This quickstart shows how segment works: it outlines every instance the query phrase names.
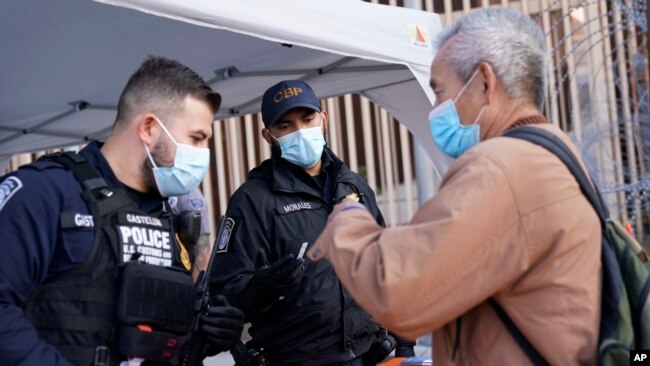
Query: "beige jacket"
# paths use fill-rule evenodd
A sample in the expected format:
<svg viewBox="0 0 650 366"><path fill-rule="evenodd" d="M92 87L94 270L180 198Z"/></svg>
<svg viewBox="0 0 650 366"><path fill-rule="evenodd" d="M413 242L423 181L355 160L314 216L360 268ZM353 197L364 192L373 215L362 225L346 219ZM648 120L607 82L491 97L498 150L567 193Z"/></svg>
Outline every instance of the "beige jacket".
<svg viewBox="0 0 650 366"><path fill-rule="evenodd" d="M581 193L575 180L560 160L542 148L522 140L498 137L482 142L459 158L444 178L438 194L421 206L408 224L384 229L363 209L338 209L308 255L313 259L328 258L342 282L360 304L381 323L398 334L412 339L433 331L433 356L435 365L525 365L530 363L486 300L493 296L529 341L551 365L595 365L601 297L600 228L597 216ZM560 130L549 124L537 125L554 133L570 144L569 140ZM459 319L461 317L458 350L453 357Z"/></svg>

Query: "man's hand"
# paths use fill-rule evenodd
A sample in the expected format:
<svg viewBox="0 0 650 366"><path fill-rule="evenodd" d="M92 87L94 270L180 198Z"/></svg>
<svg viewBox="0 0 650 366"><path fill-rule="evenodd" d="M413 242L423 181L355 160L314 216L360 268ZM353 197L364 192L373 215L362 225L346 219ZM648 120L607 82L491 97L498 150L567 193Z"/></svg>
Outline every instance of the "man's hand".
<svg viewBox="0 0 650 366"><path fill-rule="evenodd" d="M276 298L287 294L299 284L305 272L305 266L303 258L295 258L292 253L280 259L270 266L265 266L266 258L264 252L259 251L256 260L258 268L253 277L258 290L271 298Z"/></svg>
<svg viewBox="0 0 650 366"><path fill-rule="evenodd" d="M229 305L224 296L220 295L215 298L215 303L209 307L206 314L201 315L200 323L201 321L200 329L204 334L208 341L209 345L205 356L211 356L230 349L240 340L242 332L245 317L243 312L237 308Z"/></svg>
<svg viewBox="0 0 650 366"><path fill-rule="evenodd" d="M354 200L349 198L345 198L339 203L335 205L327 220L328 224L336 216L341 212L356 209L360 209L367 210L367 208L362 204Z"/></svg>

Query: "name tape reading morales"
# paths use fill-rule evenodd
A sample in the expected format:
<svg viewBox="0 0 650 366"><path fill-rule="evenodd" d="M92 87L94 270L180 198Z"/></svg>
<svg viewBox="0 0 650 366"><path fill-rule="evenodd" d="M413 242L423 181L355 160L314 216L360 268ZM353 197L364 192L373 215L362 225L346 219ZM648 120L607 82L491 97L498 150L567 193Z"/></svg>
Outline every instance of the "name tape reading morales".
<svg viewBox="0 0 650 366"><path fill-rule="evenodd" d="M321 208L321 204L316 202L303 201L299 202L284 204L277 207L278 213L282 214L286 214L300 211L305 210L313 210Z"/></svg>

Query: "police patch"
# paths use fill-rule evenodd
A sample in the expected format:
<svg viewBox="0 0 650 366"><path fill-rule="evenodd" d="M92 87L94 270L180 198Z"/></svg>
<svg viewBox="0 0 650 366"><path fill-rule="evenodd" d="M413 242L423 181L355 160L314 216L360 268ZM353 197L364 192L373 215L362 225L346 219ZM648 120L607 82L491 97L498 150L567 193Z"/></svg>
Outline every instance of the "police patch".
<svg viewBox="0 0 650 366"><path fill-rule="evenodd" d="M221 234L217 240L217 253L223 253L227 252L230 240L231 235L233 231L235 225L235 221L229 217L224 218L223 229L221 230Z"/></svg>
<svg viewBox="0 0 650 366"><path fill-rule="evenodd" d="M9 177L0 184L0 211L8 201L17 191L23 187L21 180L18 177L13 176Z"/></svg>

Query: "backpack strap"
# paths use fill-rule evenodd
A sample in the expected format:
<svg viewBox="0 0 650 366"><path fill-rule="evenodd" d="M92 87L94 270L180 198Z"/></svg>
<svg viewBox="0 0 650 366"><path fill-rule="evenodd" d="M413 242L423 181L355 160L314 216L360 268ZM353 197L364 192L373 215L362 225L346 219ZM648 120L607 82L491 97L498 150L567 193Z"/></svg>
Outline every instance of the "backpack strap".
<svg viewBox="0 0 650 366"><path fill-rule="evenodd" d="M609 213L607 208L602 199L601 195L593 186L588 174L583 170L581 165L573 153L563 141L553 134L545 130L536 127L524 126L506 132L503 136L516 138L528 141L544 148L558 157L566 166L575 178L579 185L582 192L594 209L599 217L604 230Z"/></svg>
<svg viewBox="0 0 650 366"><path fill-rule="evenodd" d="M583 194L588 200L598 215L603 230L605 229L606 221L609 215L606 205L605 205L599 192L593 187L590 177L583 169L578 160L566 144L555 135L543 129L529 126L522 126L509 131L504 134L505 137L518 138L532 143L544 148L556 156L561 160L577 181ZM501 320L504 325L534 365L546 365L548 364L530 343L512 321L503 308L493 299L493 298L489 298L489 302Z"/></svg>
<svg viewBox="0 0 650 366"><path fill-rule="evenodd" d="M493 298L489 298L489 303L495 311L506 328L520 347L526 354L531 362L536 366L544 366L548 364L542 356L538 352L528 341L510 318L505 311Z"/></svg>

